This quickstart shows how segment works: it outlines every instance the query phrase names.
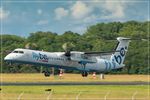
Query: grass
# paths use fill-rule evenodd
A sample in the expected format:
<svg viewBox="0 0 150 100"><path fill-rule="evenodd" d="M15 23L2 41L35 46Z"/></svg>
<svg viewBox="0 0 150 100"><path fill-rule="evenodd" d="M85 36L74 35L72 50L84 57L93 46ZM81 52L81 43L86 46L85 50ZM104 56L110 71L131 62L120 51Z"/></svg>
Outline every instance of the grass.
<svg viewBox="0 0 150 100"><path fill-rule="evenodd" d="M1 74L1 82L80 82L78 81L83 82L91 82L89 81L96 82L104 81L111 82L126 82L131 81L131 82L135 81L139 81L148 82L149 80L149 75L105 75L105 79L101 80L99 77L99 75L96 76L96 79L93 79L92 75L87 76L89 77L84 78L79 74L64 74L62 78L61 77L61 80L59 76L54 76L46 77L42 74L36 74L38 73L34 74L33 73L31 74L22 74L19 73L15 74Z"/></svg>
<svg viewBox="0 0 150 100"><path fill-rule="evenodd" d="M46 100L48 97L54 100L58 99L63 100L75 100L77 97L78 94L79 98L80 99L84 100L88 99L93 100L95 99L104 100L104 99L107 93L107 100L111 100L112 97L113 99L114 100L120 99L119 100L123 99L127 100L131 100L134 93L138 93L135 95L135 99L142 100L149 100L148 95L149 87L148 85L130 86L111 86L99 85L101 86L95 85L90 86L86 85L82 86L2 86L1 95L1 99L4 100L8 100L12 99L17 100L17 99L19 96L20 95L21 100L32 100L37 99L42 100ZM50 92L48 91L44 91L47 89L52 89L52 91ZM22 95L20 94L23 93Z"/></svg>
<svg viewBox="0 0 150 100"><path fill-rule="evenodd" d="M20 98L22 99L20 100L49 100L77 100L78 96L80 100L106 100L105 97L106 96L108 100L122 100L120 99L129 100L133 100L132 97L135 93L135 99L138 100L149 100L149 94L148 96L149 90L149 85L131 85L127 86L105 85L85 85L79 86L81 85L65 86L60 86L62 85L54 86L50 85L48 86L1 86L2 91L1 89L0 93L1 97L0 100L16 100ZM100 80L98 74L96 79L92 79L92 74L85 78L81 77L81 75L79 74L64 74L62 78L61 79L57 76L46 77L42 74L22 74L16 73L18 74L1 74L1 82L79 82L77 81L84 82L97 82L101 81L112 82L116 82L139 81L148 82L149 80L149 75L105 75L105 79L101 80ZM44 91L47 89L52 89L52 91Z"/></svg>

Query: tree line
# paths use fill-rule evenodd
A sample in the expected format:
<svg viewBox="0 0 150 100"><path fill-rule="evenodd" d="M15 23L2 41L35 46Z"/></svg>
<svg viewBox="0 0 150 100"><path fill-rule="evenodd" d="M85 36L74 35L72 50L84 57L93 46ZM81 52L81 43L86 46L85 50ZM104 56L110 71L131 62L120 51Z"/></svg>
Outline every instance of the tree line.
<svg viewBox="0 0 150 100"><path fill-rule="evenodd" d="M117 44L116 38L120 36L124 37L128 37L134 39L148 39L145 41L141 41L137 40L133 41L130 43L128 52L125 61L126 66L122 69L120 70L116 70L109 72L111 73L134 74L149 74L150 68L148 67L149 51L149 35L150 23L149 21L143 22L131 21L127 21L129 22L119 22L99 23L95 24L88 27L87 28L86 32L82 34L75 33L71 31L67 31L62 34L59 34L51 32L44 32L40 31L33 33L29 33L31 34L27 37L22 37L14 35L4 34L1 35L1 59L0 64L1 62L1 67L0 72L7 73L21 73L40 72L41 68L36 66L31 65L17 64L13 64L13 68L9 63L4 62L4 57L11 51L12 51L17 48L25 48L37 50L42 50L50 52L64 51L62 47L63 43L70 43L74 45L74 49L73 47L72 50L79 51L109 51L114 49L116 44ZM77 71L66 71L69 72L79 72Z"/></svg>

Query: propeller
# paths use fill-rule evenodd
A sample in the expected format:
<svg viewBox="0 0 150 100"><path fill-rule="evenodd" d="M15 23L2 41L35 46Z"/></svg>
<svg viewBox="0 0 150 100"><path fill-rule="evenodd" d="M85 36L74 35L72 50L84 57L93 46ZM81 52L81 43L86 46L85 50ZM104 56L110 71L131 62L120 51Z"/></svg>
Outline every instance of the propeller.
<svg viewBox="0 0 150 100"><path fill-rule="evenodd" d="M30 43L30 42L26 44L25 47L27 49L36 49L38 47L36 43Z"/></svg>
<svg viewBox="0 0 150 100"><path fill-rule="evenodd" d="M71 52L70 54L71 50L76 46L74 44L70 42L67 42L63 44L62 47L63 48L65 52L65 56L70 57L71 56Z"/></svg>

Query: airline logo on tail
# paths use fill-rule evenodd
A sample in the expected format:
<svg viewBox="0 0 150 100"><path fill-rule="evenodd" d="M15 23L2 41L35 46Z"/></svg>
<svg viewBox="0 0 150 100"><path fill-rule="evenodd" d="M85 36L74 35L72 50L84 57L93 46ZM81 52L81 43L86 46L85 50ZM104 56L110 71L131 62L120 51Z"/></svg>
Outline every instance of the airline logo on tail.
<svg viewBox="0 0 150 100"><path fill-rule="evenodd" d="M122 65L124 61L125 57L128 47L129 43L131 39L129 38L119 37L117 38L118 42L118 43L115 50L120 52L115 52L113 56L111 57L113 58L112 61L114 59L116 63L119 63L117 64Z"/></svg>
<svg viewBox="0 0 150 100"><path fill-rule="evenodd" d="M117 63L120 64L122 63L123 59L122 59L125 55L127 48L127 46L123 47L120 49L119 55L114 55L114 57Z"/></svg>

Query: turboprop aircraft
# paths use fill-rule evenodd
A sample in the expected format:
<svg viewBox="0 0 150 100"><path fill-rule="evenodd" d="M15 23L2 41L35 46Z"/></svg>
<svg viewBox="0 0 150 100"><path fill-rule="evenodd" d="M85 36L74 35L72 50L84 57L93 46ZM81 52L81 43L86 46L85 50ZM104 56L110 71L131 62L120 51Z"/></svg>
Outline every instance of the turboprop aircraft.
<svg viewBox="0 0 150 100"><path fill-rule="evenodd" d="M101 72L101 73L109 71L113 69L118 69L124 67L125 65L123 64L126 54L130 40L130 38L119 37L117 38L118 42L118 43L115 49L115 51L107 52L80 52L76 51L64 52L49 52L41 51L26 49L22 49L20 48L16 49L9 54L4 58L4 60L10 62L21 63L37 65L50 67L54 67L64 69L80 70L82 72L82 76L85 77L89 76L88 75L88 72L92 71ZM45 76L49 76L49 75L47 71L45 71L44 74Z"/></svg>

